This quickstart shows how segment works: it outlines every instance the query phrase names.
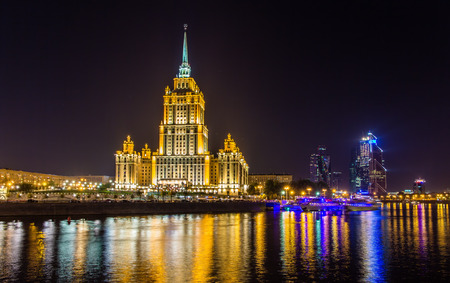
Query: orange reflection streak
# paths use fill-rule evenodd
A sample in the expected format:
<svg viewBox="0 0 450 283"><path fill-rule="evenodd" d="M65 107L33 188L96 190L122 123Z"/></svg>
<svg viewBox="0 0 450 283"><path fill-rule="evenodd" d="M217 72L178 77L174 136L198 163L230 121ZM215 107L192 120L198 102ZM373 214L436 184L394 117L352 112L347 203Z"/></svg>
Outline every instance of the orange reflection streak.
<svg viewBox="0 0 450 283"><path fill-rule="evenodd" d="M29 246L28 255L27 277L27 281L37 281L42 278L43 274L43 269L45 254L45 248L43 238L44 240L44 234L40 231L38 229L34 224L35 223L30 223L28 231L28 248Z"/></svg>
<svg viewBox="0 0 450 283"><path fill-rule="evenodd" d="M448 245L446 238L446 234L447 236L449 232L450 223L449 225L449 218L446 214L448 208L448 204L438 204L437 207L437 245L439 248L439 250L443 252L442 256L447 257L449 256L447 247Z"/></svg>
<svg viewBox="0 0 450 283"><path fill-rule="evenodd" d="M393 245L398 246L396 245L402 244L398 236L399 235L401 235L404 229L403 223L404 219L403 217L398 217L394 218L391 218L391 221L388 222L391 224L390 231L391 233L395 234L395 237L392 237ZM396 203L395 202L396 209L397 211L397 205L400 205ZM403 210L404 208L405 207L400 208Z"/></svg>
<svg viewBox="0 0 450 283"><path fill-rule="evenodd" d="M192 272L191 276L193 282L206 282L211 281L212 255L214 244L214 220L213 216L209 215L204 215L202 219L196 225L195 230L195 234L197 235L194 246L195 246L194 251Z"/></svg>
<svg viewBox="0 0 450 283"><path fill-rule="evenodd" d="M349 256L350 252L349 237L350 239L348 224L345 220L343 216L338 216L334 215L331 219L331 229L332 243L332 247L330 251L331 255L330 258L339 259L343 266L350 266L350 258Z"/></svg>
<svg viewBox="0 0 450 283"><path fill-rule="evenodd" d="M150 262L149 256L151 248L150 233L146 226L150 220L146 217L138 217L132 220L133 224L133 228L135 231L133 239L134 239L133 244L135 247L135 261L133 265L133 281L142 282L150 280L146 274L148 269Z"/></svg>
<svg viewBox="0 0 450 283"><path fill-rule="evenodd" d="M301 265L306 269L312 274L314 274L316 270L315 259L315 254L316 250L314 245L315 233L314 229L315 221L315 215L311 212L306 213L302 213L301 217L302 221L302 227L300 232L301 236L301 243L302 257L300 257Z"/></svg>
<svg viewBox="0 0 450 283"><path fill-rule="evenodd" d="M408 217L411 217L411 204L409 203L405 203L404 207L403 207L406 212L405 211L405 215Z"/></svg>
<svg viewBox="0 0 450 283"><path fill-rule="evenodd" d="M217 267L218 269L217 273L218 281L223 282L238 282L242 281L240 276L244 275L240 272L242 263L241 252L241 235L240 231L241 227L241 214L229 214L221 218L217 226L217 236L216 240L217 256L217 261L223 263L227 263ZM228 226L229 222L232 226Z"/></svg>
<svg viewBox="0 0 450 283"><path fill-rule="evenodd" d="M294 280L297 278L296 265L296 222L294 218L295 212L283 212L281 220L280 235L281 233L281 253L282 267L282 271L286 276L286 280Z"/></svg>
<svg viewBox="0 0 450 283"><path fill-rule="evenodd" d="M152 263L151 257L155 250L158 255L158 249L155 249L155 243L160 243L160 241L154 242L152 240L152 235L154 235L150 224L153 220L146 217L137 217L132 220L133 238L133 250L135 251L134 260L132 264L132 281L143 282L150 280L148 278L159 278L165 274L165 267L162 267L163 262L157 260ZM154 263L160 267L155 270L153 268ZM163 226L158 222L157 227Z"/></svg>
<svg viewBox="0 0 450 283"><path fill-rule="evenodd" d="M149 220L151 232L148 236L149 239L147 251L148 257L148 274L150 279L159 282L163 282L167 281L167 271L165 265L165 239L164 226L159 216L154 216Z"/></svg>
<svg viewBox="0 0 450 283"><path fill-rule="evenodd" d="M241 238L240 242L241 252L242 256L240 257L241 261L240 265L241 267L241 272L239 273L240 281L245 281L245 277L247 274L246 270L250 270L252 265L251 258L251 251L252 241L250 236L251 232L250 225L252 218L251 214L247 213L242 215L240 222L240 238Z"/></svg>
<svg viewBox="0 0 450 283"><path fill-rule="evenodd" d="M331 227L332 243L331 254L332 258L338 258L340 253L339 250L340 240L342 239L340 236L340 232L338 226L338 219L336 216L332 216L331 221ZM340 219L343 219L340 216L339 221L340 223Z"/></svg>
<svg viewBox="0 0 450 283"><path fill-rule="evenodd" d="M427 222L426 215L426 210L428 209L428 205L422 204L420 204L421 208L418 212L419 218L419 242L419 246L421 253L420 255L425 259L426 254L427 250L426 244L427 240L427 225L426 220Z"/></svg>
<svg viewBox="0 0 450 283"><path fill-rule="evenodd" d="M431 236L435 227L436 225L437 227L437 222L433 221L433 209L437 209L432 207L434 205L432 204L427 204L427 208L426 213L428 215L427 219L425 219L426 222L427 238ZM428 239L425 241L428 242Z"/></svg>
<svg viewBox="0 0 450 283"><path fill-rule="evenodd" d="M338 226L338 230L340 241L340 245L339 243L341 255L345 255L344 259L347 264L347 266L350 266L350 232L349 223L345 221L344 217L340 217L339 220L340 225Z"/></svg>
<svg viewBox="0 0 450 283"><path fill-rule="evenodd" d="M410 220L411 222L411 229L412 233L409 233L408 236L408 242L412 245L412 249L417 250L417 240L415 237L418 235L419 231L418 224L420 220L418 214L418 209L419 205L413 205L412 210L412 216Z"/></svg>
<svg viewBox="0 0 450 283"><path fill-rule="evenodd" d="M265 261L266 247L265 232L266 234L266 227L265 223L266 219L266 213L260 213L256 215L255 226L255 252L256 270L258 281L262 281L267 271L264 266Z"/></svg>

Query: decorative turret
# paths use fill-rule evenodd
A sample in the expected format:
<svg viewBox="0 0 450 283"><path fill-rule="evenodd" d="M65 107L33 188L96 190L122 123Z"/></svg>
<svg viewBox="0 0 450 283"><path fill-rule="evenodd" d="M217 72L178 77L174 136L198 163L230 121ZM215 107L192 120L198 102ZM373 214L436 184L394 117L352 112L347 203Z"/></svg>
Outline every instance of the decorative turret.
<svg viewBox="0 0 450 283"><path fill-rule="evenodd" d="M247 187L248 183L248 170L249 168L245 160L243 155L237 146L235 141L231 138L231 134L228 134L226 139L224 141L224 148L219 150L217 162L218 162L218 194L227 195L237 195L239 191L245 191Z"/></svg>
<svg viewBox="0 0 450 283"><path fill-rule="evenodd" d="M239 152L239 148L236 146L236 142L231 138L231 134L228 134L227 137L224 142L224 152Z"/></svg>
<svg viewBox="0 0 450 283"><path fill-rule="evenodd" d="M126 154L133 154L134 152L134 143L131 139L130 135L128 135L127 138L128 139L124 141L123 146L123 153Z"/></svg>
<svg viewBox="0 0 450 283"><path fill-rule="evenodd" d="M150 159L151 157L151 151L149 147L148 148L148 144L145 144L144 148L142 148L142 158L146 159Z"/></svg>
<svg viewBox="0 0 450 283"><path fill-rule="evenodd" d="M116 176L115 180L116 184L116 188L127 189L135 189L138 183L138 177L137 173L142 159L141 154L134 151L134 143L131 139L130 135L128 135L126 140L123 143L123 151L117 151L115 155L116 171Z"/></svg>

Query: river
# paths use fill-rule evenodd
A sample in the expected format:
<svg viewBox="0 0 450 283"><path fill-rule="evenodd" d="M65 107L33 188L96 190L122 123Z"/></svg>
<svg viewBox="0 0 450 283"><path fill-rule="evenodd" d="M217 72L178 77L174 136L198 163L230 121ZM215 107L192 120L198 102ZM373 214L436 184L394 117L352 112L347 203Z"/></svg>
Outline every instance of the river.
<svg viewBox="0 0 450 283"><path fill-rule="evenodd" d="M121 217L90 217L73 219L69 222L65 219L53 219L42 217L0 218L0 281L44 281L71 282L75 281L142 282L275 282L290 281L301 282L324 281L392 282L405 281L450 281L450 206L445 204L422 204L416 205L391 203L383 205L380 211L342 213L298 212L280 212L158 215Z"/></svg>

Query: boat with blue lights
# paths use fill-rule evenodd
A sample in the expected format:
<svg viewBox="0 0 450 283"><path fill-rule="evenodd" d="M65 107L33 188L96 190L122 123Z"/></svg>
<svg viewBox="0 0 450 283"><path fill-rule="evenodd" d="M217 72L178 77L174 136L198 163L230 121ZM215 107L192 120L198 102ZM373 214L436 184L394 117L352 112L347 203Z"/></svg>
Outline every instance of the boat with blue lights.
<svg viewBox="0 0 450 283"><path fill-rule="evenodd" d="M303 210L300 204L292 201L290 202L285 202L281 205L281 209L284 211L303 211Z"/></svg>
<svg viewBox="0 0 450 283"><path fill-rule="evenodd" d="M301 207L304 211L341 211L345 208L344 207L340 202L329 199L323 198L302 198L304 199L299 199L298 201Z"/></svg>
<svg viewBox="0 0 450 283"><path fill-rule="evenodd" d="M266 210L275 211L279 211L281 208L281 204L279 202L275 201L268 201L270 202L266 202Z"/></svg>
<svg viewBox="0 0 450 283"><path fill-rule="evenodd" d="M350 202L345 204L345 209L348 211L372 211L377 210L381 207L376 203L366 203L368 202L362 203L354 202Z"/></svg>
<svg viewBox="0 0 450 283"><path fill-rule="evenodd" d="M371 211L378 210L380 207L380 203L375 202L371 197L363 196L365 197L360 197L356 196L349 200L345 200L343 203L344 206L346 211Z"/></svg>

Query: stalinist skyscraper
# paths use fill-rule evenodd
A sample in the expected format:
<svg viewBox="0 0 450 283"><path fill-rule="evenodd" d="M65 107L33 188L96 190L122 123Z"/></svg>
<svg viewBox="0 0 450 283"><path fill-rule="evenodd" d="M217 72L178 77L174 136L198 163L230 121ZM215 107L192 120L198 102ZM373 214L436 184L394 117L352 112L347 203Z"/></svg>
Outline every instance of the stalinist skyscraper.
<svg viewBox="0 0 450 283"><path fill-rule="evenodd" d="M155 163L154 166L153 183L159 182L163 184L180 184L188 181L193 185L210 185L210 154L208 150L208 131L204 119L205 103L204 96L191 74L191 68L188 62L187 38L185 25L182 62L178 75L174 80L173 90L166 86L164 97L164 117L159 129L159 149L157 154L154 159Z"/></svg>
<svg viewBox="0 0 450 283"><path fill-rule="evenodd" d="M225 149L221 150L216 157L209 152L208 145L208 130L204 120L205 104L204 95L195 81L191 76L191 68L188 61L187 30L187 25L184 25L184 34L182 60L177 77L174 80L173 89L167 86L163 95L164 111L163 118L159 127L159 146L157 151L151 153L147 146L143 150L141 155L129 150L132 142L129 136L124 143L124 151L116 152L116 183L119 188L132 189L139 187L152 186L179 188L191 187L214 193L229 195L236 195L245 191L248 184L248 166L230 134L225 141ZM233 149L227 148L230 143L234 144Z"/></svg>

